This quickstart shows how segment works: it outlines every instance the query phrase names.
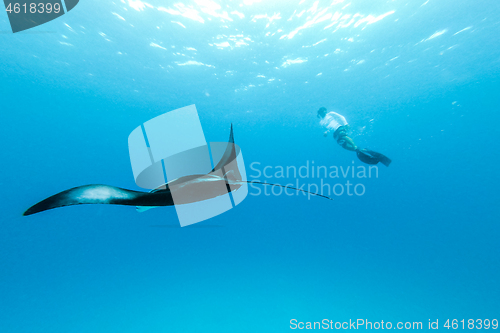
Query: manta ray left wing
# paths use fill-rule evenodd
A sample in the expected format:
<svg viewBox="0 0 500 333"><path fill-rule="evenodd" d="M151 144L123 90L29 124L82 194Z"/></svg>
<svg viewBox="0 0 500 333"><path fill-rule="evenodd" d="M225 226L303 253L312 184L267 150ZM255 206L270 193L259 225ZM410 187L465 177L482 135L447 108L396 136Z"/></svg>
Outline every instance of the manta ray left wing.
<svg viewBox="0 0 500 333"><path fill-rule="evenodd" d="M43 211L60 207L84 204L107 204L137 206L164 206L173 205L172 197L169 190L159 192L149 193L129 190L117 187L105 185L84 185L61 192L43 200L26 210L23 215L28 216Z"/></svg>

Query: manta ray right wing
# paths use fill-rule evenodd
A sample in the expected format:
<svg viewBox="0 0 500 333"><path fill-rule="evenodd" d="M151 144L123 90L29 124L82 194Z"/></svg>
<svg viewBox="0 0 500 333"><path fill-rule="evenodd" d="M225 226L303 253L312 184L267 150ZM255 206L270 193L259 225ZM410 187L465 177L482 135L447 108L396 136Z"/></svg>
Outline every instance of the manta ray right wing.
<svg viewBox="0 0 500 333"><path fill-rule="evenodd" d="M236 152L234 140L233 127L231 123L231 125L230 136L224 153L220 160L211 172L213 172L222 168L236 159Z"/></svg>

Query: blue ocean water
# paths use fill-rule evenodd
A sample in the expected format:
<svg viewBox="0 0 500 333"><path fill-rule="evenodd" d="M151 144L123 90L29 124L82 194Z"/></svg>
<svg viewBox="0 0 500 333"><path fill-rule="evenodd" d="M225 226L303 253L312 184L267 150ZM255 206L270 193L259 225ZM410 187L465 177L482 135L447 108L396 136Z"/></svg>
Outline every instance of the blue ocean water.
<svg viewBox="0 0 500 333"><path fill-rule="evenodd" d="M477 319L500 320L500 250L498 153L500 85L500 8L496 1L470 0L373 1L251 0L217 2L206 0L176 2L128 0L114 1L82 0L72 11L55 20L24 32L12 34L6 12L0 15L1 218L0 247L0 332L293 332L291 321L304 322L366 320L373 322L423 322L423 330L438 319L441 331L447 319ZM241 147L249 179L279 183L321 184L363 184L363 195L332 194L334 201L301 195L266 195L253 187L245 201L227 213L181 229L173 206L137 213L133 207L97 205L66 207L26 217L21 214L34 203L71 187L88 184L107 184L136 190L128 153L127 137L139 124L167 112L193 103L197 108L207 141L226 141L233 123L236 143ZM354 154L339 147L331 137L324 138L315 112L322 106L345 115L356 144L379 151L393 159L390 167L378 166L378 177L281 178L278 167L327 166L364 168ZM258 176L267 166L270 177Z"/></svg>

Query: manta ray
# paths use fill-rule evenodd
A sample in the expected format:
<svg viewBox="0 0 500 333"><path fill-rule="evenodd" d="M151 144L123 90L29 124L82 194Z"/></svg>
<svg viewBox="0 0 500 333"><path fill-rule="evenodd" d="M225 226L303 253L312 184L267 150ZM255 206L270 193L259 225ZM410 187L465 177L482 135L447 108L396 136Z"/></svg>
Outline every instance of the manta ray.
<svg viewBox="0 0 500 333"><path fill-rule="evenodd" d="M233 128L231 124L230 136L223 155L218 163L209 173L184 176L173 180L149 192L130 190L108 185L97 184L85 185L69 189L42 200L25 211L23 215L26 216L61 207L85 204L102 204L136 206L139 211L160 206L171 206L179 204L187 204L201 201L217 197L239 189L244 183L249 183L287 188L332 200L330 197L289 186L253 181L243 181L236 164L237 153L234 141ZM216 184L225 186L214 186Z"/></svg>

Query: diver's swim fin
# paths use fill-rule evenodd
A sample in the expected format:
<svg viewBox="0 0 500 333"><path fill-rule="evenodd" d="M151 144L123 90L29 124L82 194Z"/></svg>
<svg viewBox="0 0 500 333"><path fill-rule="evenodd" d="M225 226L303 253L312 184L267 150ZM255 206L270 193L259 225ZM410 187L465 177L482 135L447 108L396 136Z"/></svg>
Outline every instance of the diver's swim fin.
<svg viewBox="0 0 500 333"><path fill-rule="evenodd" d="M380 162L381 163L388 167L392 161L389 158L382 154L365 148L361 149L357 149L356 152L359 159L363 162L367 164L372 164L374 165Z"/></svg>

